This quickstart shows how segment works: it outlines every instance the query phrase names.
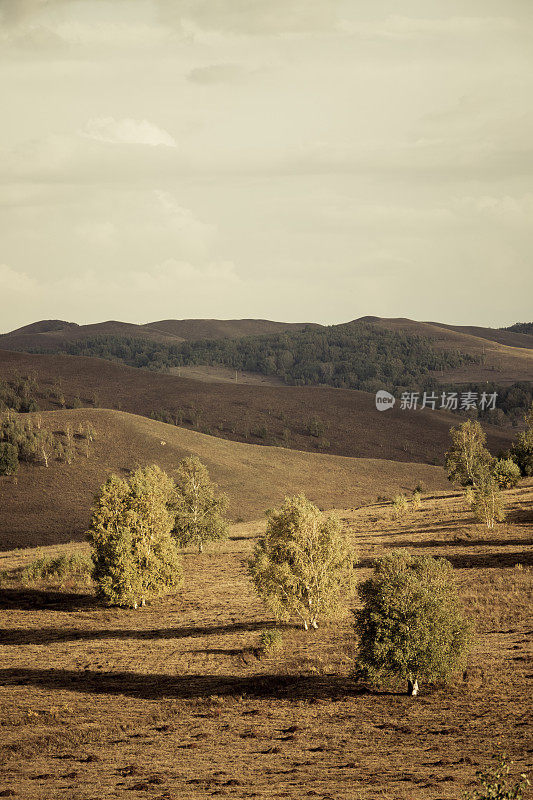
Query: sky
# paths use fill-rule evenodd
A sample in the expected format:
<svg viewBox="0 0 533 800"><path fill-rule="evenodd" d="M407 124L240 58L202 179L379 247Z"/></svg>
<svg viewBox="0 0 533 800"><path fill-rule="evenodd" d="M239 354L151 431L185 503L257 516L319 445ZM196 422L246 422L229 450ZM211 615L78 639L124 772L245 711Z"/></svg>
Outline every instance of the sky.
<svg viewBox="0 0 533 800"><path fill-rule="evenodd" d="M86 323L114 319L138 323L171 318L262 318L331 324L369 315L498 327L533 318L533 2L527 0L263 0L0 0L0 310L1 332L44 318Z"/></svg>

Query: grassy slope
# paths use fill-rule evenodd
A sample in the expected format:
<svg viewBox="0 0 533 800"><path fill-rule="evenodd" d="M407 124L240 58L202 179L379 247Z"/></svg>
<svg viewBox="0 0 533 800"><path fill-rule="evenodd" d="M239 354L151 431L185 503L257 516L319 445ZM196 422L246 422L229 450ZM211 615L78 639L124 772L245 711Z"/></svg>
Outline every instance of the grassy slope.
<svg viewBox="0 0 533 800"><path fill-rule="evenodd" d="M303 492L322 507L355 506L385 494L390 495L401 490L411 491L420 479L429 489L439 489L447 485L442 469L428 465L400 463L385 460L355 459L237 443L117 411L83 409L42 413L43 424L54 431L64 431L68 424L75 433L79 421L90 420L98 434L88 460L82 453L82 443L77 444L80 454L71 466L53 461L50 466L22 465L16 483L9 477L0 478L2 505L0 516L0 543L3 548L52 544L82 537L88 525L93 494L110 473L125 474L134 467L157 463L171 474L183 457L191 454L198 455L207 466L212 478L230 495L230 518L251 519L263 515L265 510L282 502L285 494Z"/></svg>
<svg viewBox="0 0 533 800"><path fill-rule="evenodd" d="M484 363L447 371L437 377L444 382L491 381L502 383L533 379L533 337L508 331L495 331L491 329L463 326L453 326L431 322L420 322L402 318L363 317L365 321L388 330L405 332L431 338L435 346L444 349L459 349L465 353L484 357Z"/></svg>
<svg viewBox="0 0 533 800"><path fill-rule="evenodd" d="M461 421L455 415L438 411L401 411L396 407L386 412L377 412L373 395L363 392L322 387L288 387L241 385L203 382L140 370L98 359L66 356L38 355L0 351L0 378L33 373L43 386L52 386L60 380L67 400L77 396L88 404L96 389L100 406L146 415L152 410L201 409L200 426L228 439L246 441L245 433L266 427L267 439L250 436L247 440L258 444L280 439L285 428L290 431L289 446L296 449L316 451L320 445L318 439L308 435L306 425L311 417L317 417L326 423L325 435L330 445L324 450L330 454L440 464L449 443L449 428ZM488 426L488 444L494 452L508 447L514 432Z"/></svg>
<svg viewBox="0 0 533 800"><path fill-rule="evenodd" d="M350 679L356 643L349 615L310 633L293 626L283 627L283 650L267 658L257 652L261 631L273 625L271 617L252 591L244 565L264 522L234 525L228 542L201 555L184 555L184 589L139 611L102 608L86 588L10 587L2 591L0 702L2 789L28 799L101 800L105 797L202 799L216 797L302 800L306 797L371 800L456 800L473 787L475 770L489 765L492 753L507 752L514 775L531 768L531 651L529 644L533 551L533 485L531 481L504 495L509 519L490 533L476 524L459 496L424 497L421 508L402 523L391 522L388 506L374 506L341 513L361 559L357 572L361 581L368 575L371 561L392 545L419 554L445 556L452 561L465 611L477 631L464 680L459 672L448 689L422 686L416 701L391 688L372 692ZM4 553L3 569L20 566L34 553ZM65 552L65 545L47 552Z"/></svg>

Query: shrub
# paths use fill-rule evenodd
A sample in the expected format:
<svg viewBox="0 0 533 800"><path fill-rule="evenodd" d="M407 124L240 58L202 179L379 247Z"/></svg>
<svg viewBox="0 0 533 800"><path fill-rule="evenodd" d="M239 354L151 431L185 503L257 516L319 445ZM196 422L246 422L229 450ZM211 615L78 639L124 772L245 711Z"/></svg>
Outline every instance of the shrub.
<svg viewBox="0 0 533 800"><path fill-rule="evenodd" d="M509 764L503 756L497 765L486 770L478 770L476 773L477 782L481 788L476 789L473 793L466 793L463 800L522 800L525 791L530 784L527 776L524 772L519 776L519 780L509 779Z"/></svg>
<svg viewBox="0 0 533 800"><path fill-rule="evenodd" d="M306 431L309 435L317 438L321 438L325 432L325 424L317 417L313 417L308 420L306 427Z"/></svg>
<svg viewBox="0 0 533 800"><path fill-rule="evenodd" d="M458 429L452 427L450 431L452 441L452 445L445 455L445 467L450 481L459 483L464 486L477 484L480 474L492 463L492 457L485 447L486 437L479 422L467 419Z"/></svg>
<svg viewBox="0 0 533 800"><path fill-rule="evenodd" d="M55 557L45 556L35 560L21 570L20 575L22 582L26 584L41 580L62 583L69 579L87 583L90 579L94 563L88 554L73 553L67 555L63 554Z"/></svg>
<svg viewBox="0 0 533 800"><path fill-rule="evenodd" d="M16 473L19 465L18 450L14 445L8 442L0 442L0 475L12 475Z"/></svg>
<svg viewBox="0 0 533 800"><path fill-rule="evenodd" d="M422 503L421 499L421 495L419 491L415 491L412 498L411 503L413 509L416 510L420 509Z"/></svg>
<svg viewBox="0 0 533 800"><path fill-rule="evenodd" d="M262 652L266 654L279 651L283 648L283 637L281 631L274 629L266 630L261 633L260 642L260 648Z"/></svg>
<svg viewBox="0 0 533 800"><path fill-rule="evenodd" d="M110 604L134 607L145 604L146 600L163 594L179 586L182 578L181 559L174 540L171 534L174 522L172 507L175 501L175 493L173 481L156 465L138 470L128 479L111 476L102 487L94 502L89 539L92 547L94 566L93 576L98 588L98 594Z"/></svg>
<svg viewBox="0 0 533 800"><path fill-rule="evenodd" d="M225 494L217 493L217 486L210 479L207 469L197 457L184 458L177 471L176 484L176 496L174 508L175 518L173 532L180 546L196 545L201 553L206 542L223 538L227 536L228 526L223 516L228 507L228 500Z"/></svg>
<svg viewBox="0 0 533 800"><path fill-rule="evenodd" d="M400 520L405 517L409 509L407 498L403 494L395 495L393 502L392 515L394 519Z"/></svg>
<svg viewBox="0 0 533 800"><path fill-rule="evenodd" d="M357 662L360 675L377 682L385 678L408 679L409 692L416 693L419 679L431 680L444 679L462 663L468 640L468 627L462 616L451 564L447 560L428 557L414 557L400 551L394 551L377 561L373 575L358 588L363 607L355 612L355 628L360 638Z"/></svg>
<svg viewBox="0 0 533 800"><path fill-rule="evenodd" d="M260 540L249 563L249 571L257 592L278 619L289 619L295 616L301 620L305 629L317 628L319 616L332 616L340 606L342 594L353 588L354 578L353 569L355 558L342 532L340 522L333 515L325 515L302 495L286 499L280 510L269 512L266 535Z"/></svg>
<svg viewBox="0 0 533 800"><path fill-rule="evenodd" d="M496 461L492 471L498 485L502 489L514 488L520 480L521 474L519 466L510 458L508 459L500 459Z"/></svg>

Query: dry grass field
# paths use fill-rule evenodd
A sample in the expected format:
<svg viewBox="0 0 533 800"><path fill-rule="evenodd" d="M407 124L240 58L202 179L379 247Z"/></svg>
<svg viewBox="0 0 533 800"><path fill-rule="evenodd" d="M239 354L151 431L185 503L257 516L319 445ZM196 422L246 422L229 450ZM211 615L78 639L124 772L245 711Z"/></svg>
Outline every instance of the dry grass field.
<svg viewBox="0 0 533 800"><path fill-rule="evenodd" d="M285 494L303 491L316 503L325 508L354 506L402 491L410 492L420 480L429 490L449 487L442 468L423 464L413 464L376 459L356 459L234 442L118 411L79 409L41 413L42 424L56 433L59 440L64 442L67 426L75 435L80 422L91 421L97 434L86 458L84 440L75 438L78 455L72 465L51 460L50 467L22 464L16 477L0 477L0 549L59 543L82 537L88 526L93 493L111 473L123 475L140 466L158 463L172 475L183 457L193 454L199 456L209 469L211 476L230 497L230 517L234 520L250 520L264 515L265 510L281 503Z"/></svg>
<svg viewBox="0 0 533 800"><path fill-rule="evenodd" d="M457 674L449 687L422 685L419 698L407 698L402 686L373 689L350 678L356 646L349 614L310 633L289 625L280 627L284 646L277 654L263 655L259 647L261 632L275 624L253 593L245 564L265 521L233 524L229 539L201 555L185 552L183 590L137 611L102 607L88 585L22 584L15 571L36 556L35 550L2 553L0 708L2 774L0 796L38 800L100 800L107 799L202 800L206 798L319 798L325 800L457 800L473 785L476 768L490 764L492 753L505 751L513 761L513 775L532 768L532 691L533 657L530 649L533 551L533 480L505 493L508 519L491 532L474 522L459 492L424 493L421 507L401 522L391 520L389 503L375 503L340 513L359 555L358 577L365 578L375 558L392 546L451 559L466 613L477 630L465 675ZM88 549L80 543L40 549L43 554Z"/></svg>
<svg viewBox="0 0 533 800"><path fill-rule="evenodd" d="M347 456L441 465L449 442L449 428L463 421L457 415L437 410L402 411L397 407L384 413L376 412L374 395L365 392L324 387L301 387L212 383L132 368L100 359L58 355L36 355L0 350L0 378L8 379L16 375L33 375L44 389L55 389L59 384L68 403L78 396L84 405L91 406L95 397L98 405L147 416L153 411L182 411L184 425L231 440L266 445L281 443L292 449ZM516 431L486 426L489 446L494 453L508 448ZM313 416L324 424L323 437L310 436L307 426ZM57 402L40 402L42 408L57 409Z"/></svg>

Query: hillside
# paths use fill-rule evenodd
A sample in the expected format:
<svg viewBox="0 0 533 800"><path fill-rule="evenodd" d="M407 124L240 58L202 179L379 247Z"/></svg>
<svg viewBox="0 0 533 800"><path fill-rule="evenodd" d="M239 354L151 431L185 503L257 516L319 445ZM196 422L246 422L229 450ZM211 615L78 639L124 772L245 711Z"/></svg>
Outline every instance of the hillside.
<svg viewBox="0 0 533 800"><path fill-rule="evenodd" d="M449 429L460 422L461 417L442 411L401 411L398 406L384 413L376 412L374 396L369 393L325 387L294 387L201 382L173 375L149 372L98 359L58 355L39 355L0 351L0 378L32 374L43 387L52 392L59 384L67 402L78 396L83 404L118 409L147 416L152 412L164 412L185 425L232 440L260 444L280 443L299 450L319 451L337 455L440 464L449 443ZM513 429L501 429L490 425L486 427L489 445L494 453L507 448L514 434ZM312 419L318 420L324 429L320 436L310 436L308 425ZM58 403L50 399L39 403L42 408L57 409Z"/></svg>
<svg viewBox="0 0 533 800"><path fill-rule="evenodd" d="M97 432L88 458L80 451L72 465L52 461L49 467L22 464L16 480L1 476L2 512L0 519L0 542L4 549L62 542L81 538L88 525L92 495L110 473L124 474L138 466L156 463L172 474L183 457L193 454L199 456L208 468L212 477L230 496L230 518L252 519L263 516L266 509L282 502L285 494L304 492L315 502L325 508L355 506L375 499L379 495L391 495L401 490L410 492L421 480L428 489L440 489L448 485L441 468L420 464L415 465L375 459L354 459L232 442L119 411L81 409L42 413L43 425L56 433L64 431L69 424L74 432L81 421L90 421Z"/></svg>
<svg viewBox="0 0 533 800"><path fill-rule="evenodd" d="M404 318L363 317L355 321L368 323L382 329L426 337L431 340L435 347L442 350L459 350L463 353L480 358L482 363L472 364L442 373L435 373L435 378L442 383L461 383L486 381L504 384L520 381L533 381L533 336L506 330L490 329L472 326L455 326L432 322L420 322Z"/></svg>
<svg viewBox="0 0 533 800"><path fill-rule="evenodd" d="M225 320L194 319L190 320L163 320L142 325L113 321L84 325L58 320L41 321L24 326L11 332L0 335L0 348L20 350L54 350L70 343L77 342L97 336L120 336L159 342L174 343L189 340L228 338L235 338L252 335L259 335L300 330L307 327L308 323L288 323L265 320L246 319L242 320Z"/></svg>

